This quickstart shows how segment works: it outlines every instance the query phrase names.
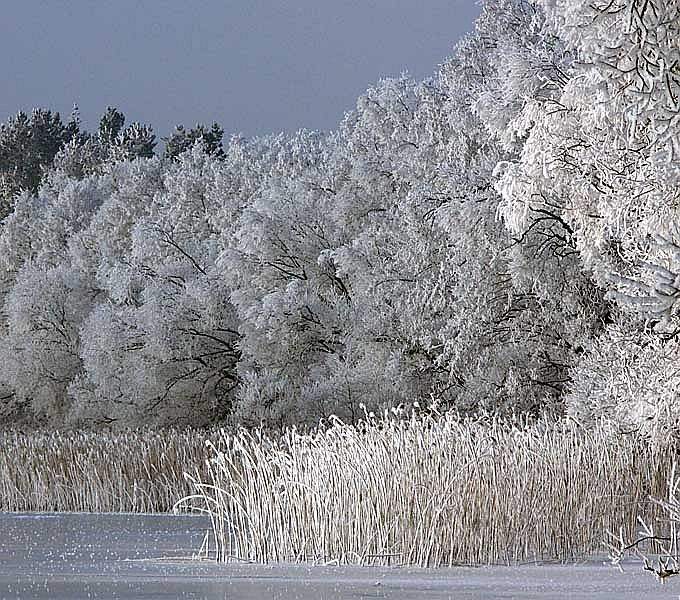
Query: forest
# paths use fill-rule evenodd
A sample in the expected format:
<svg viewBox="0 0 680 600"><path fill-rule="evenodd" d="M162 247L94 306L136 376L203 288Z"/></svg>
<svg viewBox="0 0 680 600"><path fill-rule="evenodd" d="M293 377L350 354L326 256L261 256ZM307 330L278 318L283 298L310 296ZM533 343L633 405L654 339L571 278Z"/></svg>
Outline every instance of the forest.
<svg viewBox="0 0 680 600"><path fill-rule="evenodd" d="M469 413L567 415L584 425L606 416L629 428L668 431L676 426L680 239L677 217L680 169L680 24L677 2L618 0L614 2L487 0L474 29L427 80L385 79L366 91L334 131L225 138L220 125L177 128L160 151L152 127L127 121L118 109L108 108L94 134L82 129L76 109L68 122L46 108L19 113L0 126L1 268L2 319L0 348L3 422L59 427L196 426L221 423L310 426L332 415L352 423L368 412L419 404Z"/></svg>
<svg viewBox="0 0 680 600"><path fill-rule="evenodd" d="M335 129L246 138L212 125L179 126L166 139L109 106L94 132L84 129L76 107L68 120L46 107L18 113L0 126L0 442L0 510L157 511L197 509L210 514L213 531L205 540L217 561L321 561L436 566L579 557L607 548L615 565L632 549L660 579L679 574L680 477L678 473L680 345L680 2L653 0L484 0L475 27L427 79L383 78L361 96Z"/></svg>

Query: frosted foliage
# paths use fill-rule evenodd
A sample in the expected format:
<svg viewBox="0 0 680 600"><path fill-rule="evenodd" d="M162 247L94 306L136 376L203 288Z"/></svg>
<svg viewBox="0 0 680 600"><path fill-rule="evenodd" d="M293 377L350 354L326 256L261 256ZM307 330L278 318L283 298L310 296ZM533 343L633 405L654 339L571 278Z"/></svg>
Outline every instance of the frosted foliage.
<svg viewBox="0 0 680 600"><path fill-rule="evenodd" d="M132 233L138 222L149 214L153 207L154 196L163 188L160 163L156 161L130 163L121 163L112 167L109 177L113 180L111 193L93 218L89 228L80 237L80 244L72 247L73 260L93 272L98 286L105 291L114 302L123 302L133 299L138 292L142 274L131 265L129 256L132 246Z"/></svg>
<svg viewBox="0 0 680 600"><path fill-rule="evenodd" d="M108 158L106 148L95 138L90 138L83 140L73 138L61 148L54 158L52 168L48 173L48 178L53 177L55 173L60 175L64 174L72 178L79 179L104 171L104 164Z"/></svg>
<svg viewBox="0 0 680 600"><path fill-rule="evenodd" d="M435 225L438 209L445 204L437 171L442 132L439 107L443 96L432 83L418 86L406 78L385 81L367 91L325 148L310 146L306 138L290 141L293 149L305 144L326 161L322 170L313 159L300 174L273 175L269 185L242 216L234 247L219 258L234 289L232 297L242 319L243 347L247 359L242 366L244 383L239 402L239 414L260 418L305 420L337 414L351 420L360 415L359 405L376 406L392 405L450 388L448 364L440 362L439 335L432 331L437 325L422 305L424 290L439 273L436 266L447 258L447 232Z"/></svg>
<svg viewBox="0 0 680 600"><path fill-rule="evenodd" d="M241 371L256 370L261 381L280 378L294 389L314 364L335 353L342 344L343 324L347 320L344 284L335 277L332 264L321 256L337 245L337 232L328 218L334 184L333 174L319 167L326 150L315 134L301 132L289 140L274 137L260 164L262 181L250 204L240 216L236 230L219 257L217 263L225 280L233 290L231 298L238 311L243 338L240 346L245 356ZM249 412L251 407L257 412L248 393L243 393L241 413ZM278 411L286 412L284 406L271 407L272 417ZM271 406L274 399L261 401ZM282 397L272 387L275 398Z"/></svg>
<svg viewBox="0 0 680 600"><path fill-rule="evenodd" d="M73 405L67 393L70 382L81 372L79 325L92 307L95 294L87 285L80 274L63 267L48 270L27 266L19 272L16 283L6 299L4 310L8 316L6 335L0 348L4 367L2 377L12 388L21 401L31 401L33 410L39 419L45 419L54 424L69 419Z"/></svg>
<svg viewBox="0 0 680 600"><path fill-rule="evenodd" d="M229 395L235 383L236 343L238 336L229 294L216 277L213 266L217 250L216 233L211 224L217 198L207 191L218 164L195 147L161 174L133 177L125 192L114 196L111 203L102 208L96 225L99 236L106 229L115 234L110 243L101 245L96 277L109 295L110 303L93 312L83 330L86 374L72 391L84 407L88 396L97 398L107 420L124 422L132 418L149 423L200 423L224 414L229 407Z"/></svg>
<svg viewBox="0 0 680 600"><path fill-rule="evenodd" d="M42 241L39 232L39 218L44 208L44 198L40 199L28 193L24 193L16 198L14 210L4 221L4 225L0 234L0 260L3 285L3 293L7 292L7 287L13 284L17 272L26 260L37 256Z"/></svg>
<svg viewBox="0 0 680 600"><path fill-rule="evenodd" d="M656 146L655 151L665 150L667 159L674 161L679 160L677 130L679 114L680 72L678 61L680 54L680 4L676 1L661 1L623 0L594 3L578 1L563 2L547 0L548 15L555 22L562 37L577 52L580 59L585 61L606 78L606 86L611 95L621 94L626 108L620 115L627 123L627 137L629 144L634 145L642 138L648 139Z"/></svg>
<svg viewBox="0 0 680 600"><path fill-rule="evenodd" d="M385 345L376 344L375 347L360 348L355 352L350 348L313 365L305 373L305 377L293 380L272 370L247 370L242 375L242 385L235 417L246 422L265 422L279 424L302 423L312 423L332 415L354 422L365 416L365 410L376 410L380 407L393 406L412 401L414 396L403 392L413 387L408 380L405 362L395 353L390 354Z"/></svg>
<svg viewBox="0 0 680 600"><path fill-rule="evenodd" d="M207 424L221 419L244 423L315 423L334 414L353 422L365 413L418 400L469 412L561 412L565 407L584 421L607 413L626 423L660 422L673 414L679 289L678 94L678 2L627 0L595 4L574 0L487 0L475 27L428 81L418 82L406 76L381 80L361 95L335 131L232 139L218 150L221 128L211 130L213 146L182 141L164 158L153 157L154 132L138 123L125 128L122 113L110 108L97 135L64 142L36 192L18 194L0 229L0 287L6 319L1 323L4 403L17 402L38 416L62 424Z"/></svg>
<svg viewBox="0 0 680 600"><path fill-rule="evenodd" d="M622 327L610 327L607 332L595 341L575 375L567 401L570 413L579 420L587 422L604 416L614 418L628 427L641 427L647 431L676 429L680 420L678 392L680 381L677 364L679 350L678 340L673 337L661 337L650 332L641 336L634 326L624 323Z"/></svg>
<svg viewBox="0 0 680 600"><path fill-rule="evenodd" d="M655 236L655 243L651 244L650 255L654 256L654 263L640 262L642 274L639 280L614 273L609 274L609 281L617 288L608 295L617 301L622 307L645 317L655 324L657 330L671 331L677 326L680 315L680 307L678 303L680 296L680 245L660 236Z"/></svg>
<svg viewBox="0 0 680 600"><path fill-rule="evenodd" d="M571 235L560 220L546 213L520 230L507 232L496 216L505 201L493 192L497 164L515 156L515 143L521 142L527 131L512 133L513 123L504 129L473 100L483 96L494 106L513 106L506 115L510 124L521 107L532 103L550 101L564 83L565 54L548 32L536 33L543 27L541 13L531 4L507 4L505 12L495 12L495 4L488 3L477 26L478 32L460 44L459 55L442 68L440 79L449 97L446 108L453 126L462 134L453 137L447 148L448 163L447 197L456 199L440 209L444 225L451 234L451 245L458 246L456 277L445 288L440 278L437 290L443 310L449 310L444 347L457 366L460 404L471 406L478 404L495 410L502 406L537 410L553 404L569 381L568 368L576 361L582 345L597 327L597 306L601 298L581 270ZM511 94L505 82L510 69L517 67L513 52L535 57L544 78L532 93L535 98ZM466 99L460 88L472 90L472 114L465 114ZM501 36L506 18L512 22L512 35ZM489 131L497 137L489 141Z"/></svg>
<svg viewBox="0 0 680 600"><path fill-rule="evenodd" d="M566 340L550 320L555 316L540 303L535 290L515 289L502 248L511 244L496 216L496 196L491 189L492 171L502 151L491 146L465 94L471 71L455 62L442 68L438 81L419 85L405 78L385 81L367 91L331 142L330 173L324 172L324 183L310 182L311 170L289 184L277 183L277 194L255 202L256 213L246 211L238 234L240 253L222 256L240 278L247 274L262 291L237 285L232 297L243 319L245 354L256 357L240 402L262 417L256 406L281 415L293 415L280 406L293 396L309 398L317 413L333 409L351 415L358 401L368 404L367 398L390 404L411 397L431 396L465 409L505 407L541 410L552 403L566 381L565 366L585 334L578 330L590 318L577 281L559 299L572 297L575 304L562 311ZM289 232L290 224L306 221L315 223L304 235ZM251 267L243 262L245 243L250 249ZM367 394L365 381L382 382ZM487 32L481 32L477 44L482 44ZM283 359L271 360L279 351ZM371 354L372 360L356 359Z"/></svg>
<svg viewBox="0 0 680 600"><path fill-rule="evenodd" d="M25 194L17 198L15 211L5 220L0 236L1 260L4 271L9 274L15 273L27 262L53 267L68 261L69 249L69 241L87 227L93 215L111 191L108 178L93 177L80 181L61 179L58 186L43 187L36 198Z"/></svg>
<svg viewBox="0 0 680 600"><path fill-rule="evenodd" d="M156 393L156 381L149 369L152 359L145 347L144 332L137 320L133 309L115 309L111 304L102 304L92 311L79 332L83 340L82 351L86 373L73 382L70 392L78 399L78 417L84 420L109 421L116 419L131 420L137 417L138 410Z"/></svg>
<svg viewBox="0 0 680 600"><path fill-rule="evenodd" d="M675 403L669 366L675 353L675 338L654 337L672 332L676 297L677 187L678 91L678 48L680 16L677 3L623 1L610 3L544 1L548 24L575 58L560 96L528 102L515 122L523 121L527 134L519 158L498 164L496 187L503 197L499 212L514 235L526 237L527 232L538 232L564 242L562 246L570 252L576 268L592 275L609 300L645 318L657 331L646 330L642 321L625 327L627 335L619 334L621 316L606 310L605 331L589 348L581 364L572 373L574 384L567 400L572 410L584 415L612 414L624 420L645 422L650 405L655 418ZM536 271L527 260L519 260L516 266L533 278ZM623 360L626 351L640 359ZM622 360L627 372L619 372Z"/></svg>
<svg viewBox="0 0 680 600"><path fill-rule="evenodd" d="M545 2L544 40L551 40L557 56L564 47L562 64L550 94L530 94L508 121L507 129L496 134L509 151L509 141L521 142L516 155L503 156L495 168L496 188L502 198L497 210L517 243L510 249L510 272L516 285L532 291L546 307L553 303L551 318L557 323L580 323L586 335L564 337L579 352L586 350L580 363L571 368L572 390L567 400L572 410L584 415L612 414L625 420L645 422L645 414L631 397L636 394L653 404L654 391L645 391L645 385L652 386L667 407L673 403L672 393L661 393L670 380L662 372L674 354L674 342L663 343L655 335L672 333L677 291L675 255L677 208L678 70L678 3L623 1L611 3ZM645 350L643 359L629 363L629 373L621 379L634 391L627 395L597 379L603 373L616 373L617 360L600 349L607 347L615 354L615 344L637 344ZM628 338L619 335L616 321L625 318L606 305L611 301L648 319L658 333L646 332L642 321L626 327ZM509 52L497 70L507 73L518 72L517 54ZM480 116L493 124L494 118L479 109ZM496 94L509 95L501 84ZM652 240L658 236L667 241L659 245ZM595 320L588 321L588 311L594 311ZM585 381L598 392L591 395ZM602 336L591 344L588 336Z"/></svg>
<svg viewBox="0 0 680 600"><path fill-rule="evenodd" d="M71 391L82 410L82 419L156 424L172 424L203 423L226 410L220 403L228 400L230 388L234 385L233 370L235 359L234 341L236 332L227 330L222 319L221 323L204 323L196 327L194 318L217 312L217 307L179 297L172 311L154 301L147 301L142 308L101 306L91 314L81 332L84 342L82 353L87 375L76 382ZM164 300L173 295L163 295Z"/></svg>
<svg viewBox="0 0 680 600"><path fill-rule="evenodd" d="M205 156L198 147L170 165L154 159L109 164L102 172L77 181L55 171L34 199L26 194L18 199L16 211L6 220L0 242L7 251L3 254L7 321L3 347L12 366L5 377L16 398L26 403L37 417L46 416L54 423L133 424L205 423L228 413L238 359L236 318L229 300L230 293L213 269L220 242L243 200L221 195L228 182L236 192L242 190L230 165Z"/></svg>
<svg viewBox="0 0 680 600"><path fill-rule="evenodd" d="M548 210L559 215L574 232L577 246L586 264L600 275L615 268L619 259L631 264L644 257L644 239L648 234L663 233L676 218L677 187L674 183L677 166L675 144L678 138L678 7L677 3L639 2L631 0L598 5L576 2L547 3L549 21L578 59L561 96L551 101L527 104L522 119L533 124L518 163L499 167L499 188L504 198L501 213L513 231L522 231L532 222L536 211ZM618 256L612 256L612 245L616 245Z"/></svg>
<svg viewBox="0 0 680 600"><path fill-rule="evenodd" d="M497 136L505 148L512 150L523 140L527 132L527 125L522 110L534 99L545 101L557 97L568 80L568 74L571 57L554 31L545 21L543 12L536 3L524 0L492 0L484 3L481 14L476 24L479 39L471 39L464 43L466 62L473 54L478 56L477 64L495 75L484 77L473 94L473 110L493 136Z"/></svg>

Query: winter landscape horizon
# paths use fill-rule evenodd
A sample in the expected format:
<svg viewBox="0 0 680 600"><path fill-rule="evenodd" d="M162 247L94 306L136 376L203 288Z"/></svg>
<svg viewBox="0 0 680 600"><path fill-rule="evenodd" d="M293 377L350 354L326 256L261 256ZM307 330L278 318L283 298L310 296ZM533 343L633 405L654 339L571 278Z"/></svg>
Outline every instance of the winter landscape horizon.
<svg viewBox="0 0 680 600"><path fill-rule="evenodd" d="M372 598L407 599L675 598L680 584L680 412L680 0L484 0L478 5L456 0L415 8L409 2L333 5L303 0L291 7L211 3L188 11L182 2L97 8L85 19L76 0L61 12L28 4L16 9L0 45L37 43L4 70L18 84L0 102L32 102L37 81L56 90L31 104L14 107L0 127L0 523L0 598ZM87 107L60 113L66 95L83 94ZM111 94L95 118L91 98ZM81 72L62 58L82 52ZM228 123L209 116L229 110ZM57 63L62 81L50 85Z"/></svg>

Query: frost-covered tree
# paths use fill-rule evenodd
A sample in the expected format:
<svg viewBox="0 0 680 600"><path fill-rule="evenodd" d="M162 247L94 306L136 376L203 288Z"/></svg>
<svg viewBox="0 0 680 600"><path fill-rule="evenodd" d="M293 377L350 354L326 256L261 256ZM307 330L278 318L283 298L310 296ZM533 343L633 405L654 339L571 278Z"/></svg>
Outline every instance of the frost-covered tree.
<svg viewBox="0 0 680 600"><path fill-rule="evenodd" d="M70 245L82 230L86 228L93 214L111 191L107 180L92 178L81 181L63 179L60 187L44 188L36 198L27 193L18 197L14 212L5 220L0 238L2 248L3 310L6 320L3 324L0 350L5 366L1 375L3 384L14 393L11 400L30 406L30 411L38 418L49 418L53 424L67 420L70 409L68 386L81 370L79 327L98 297L98 290L88 273L70 260Z"/></svg>
<svg viewBox="0 0 680 600"><path fill-rule="evenodd" d="M87 283L76 270L60 267L43 269L28 265L20 271L16 282L6 300L4 309L8 316L7 325L7 335L3 340L3 379L13 391L16 401L30 404L30 411L39 422L52 425L68 422L71 409L68 392L71 382L81 372L79 326L90 309L98 291L90 289Z"/></svg>
<svg viewBox="0 0 680 600"><path fill-rule="evenodd" d="M317 362L323 362L323 357L334 353L340 343L345 307L335 296L342 293L319 258L336 245L336 232L328 228L327 213L331 203L329 190L334 186L325 168L326 143L322 136L307 132L301 132L289 139L279 136L260 141L261 155L258 160L259 182L240 216L232 239L227 240L218 261L224 279L233 290L231 296L241 321L243 359L240 367L246 387L256 386L257 390L247 389L240 394L239 409L244 418L306 419L306 412L318 416L328 412L311 405L300 394L300 387ZM318 400L333 403L332 398ZM254 395L263 399L254 401Z"/></svg>
<svg viewBox="0 0 680 600"><path fill-rule="evenodd" d="M228 413L236 377L238 331L228 292L215 273L214 266L217 250L215 218L224 199L212 188L220 164L196 148L161 173L158 188L145 198L138 193L126 198L119 196L104 204L87 236L93 240L104 234L123 210L136 213L110 244L100 250L97 277L108 298L89 317L82 331L85 374L72 392L83 406L89 398L97 398L100 413L108 413L106 418L127 420L133 418L149 423L205 423Z"/></svg>
<svg viewBox="0 0 680 600"><path fill-rule="evenodd" d="M434 117L442 140L433 180L438 204L435 214L439 227L447 233L448 258L441 258L442 275L419 292L436 308L432 320L438 324L427 335L439 349L438 363L447 365L456 406L540 411L554 408L569 380L568 371L593 327L593 293L587 277L581 275L577 261L571 268L573 279L566 278L562 258L535 254L543 240L509 234L497 217L502 200L494 190L497 163L512 159L521 147L521 139L506 139L508 123L532 95L541 100L559 88L562 52L543 30L541 11L534 4L523 2L486 2L474 34L462 41L453 57L442 66L437 80L445 100L439 115Z"/></svg>
<svg viewBox="0 0 680 600"><path fill-rule="evenodd" d="M55 157L50 170L47 175L51 177L53 173L58 177L65 176L81 179L93 174L102 174L109 164L139 158L151 158L154 154L154 149L156 145L155 136L150 126L134 123L125 128L125 115L117 109L109 107L101 118L96 135L85 132L81 132L67 143L63 145Z"/></svg>
<svg viewBox="0 0 680 600"><path fill-rule="evenodd" d="M626 307L651 306L655 303L631 298L644 295L659 269L647 269L646 264L676 270L652 238L659 234L675 242L676 203L678 84L677 62L678 4L621 0L613 3L545 2L546 24L574 60L568 64L566 83L550 99L528 102L515 119L514 127L525 135L519 160L499 166L499 188L505 200L501 211L514 234L549 227L569 244L556 244L567 249L583 270L599 285L600 293L611 292L602 306L605 331L594 342L583 345L589 352L574 373L575 383L568 401L574 413L596 415L599 401L602 413L611 413L611 406L620 404L628 415L647 413L630 407L633 396L643 405L651 405L666 394L658 394L660 376L644 383L649 374L665 362L672 344L652 341L644 318L632 322L608 304L614 299ZM643 345L645 352L631 351L635 360L614 360L623 349L612 349L614 343L633 348ZM626 382L630 393L626 400L608 386L615 380ZM650 348L659 351L657 360ZM613 359L603 360L609 352Z"/></svg>
<svg viewBox="0 0 680 600"><path fill-rule="evenodd" d="M238 330L229 294L213 266L219 249L219 239L234 220L228 206L239 206L238 194L228 203L224 192L241 190L242 156L239 148L227 153L236 162L217 161L197 147L174 163L165 163L157 159L112 163L104 172L76 180L63 173L54 173L36 197L26 194L20 197L15 212L6 220L0 239L6 295L2 352L8 363L2 379L13 393L11 401L28 405L36 417L46 416L54 423L101 423L130 424L207 423L228 413L236 376Z"/></svg>
<svg viewBox="0 0 680 600"><path fill-rule="evenodd" d="M677 229L677 6L634 0L595 4L577 0L486 0L475 29L428 80L385 79L367 90L336 130L223 142L221 127L178 128L168 140L163 160L155 158L152 129L135 123L127 128L121 111L108 109L95 136L80 132L62 143L35 185L13 195L14 207L0 231L1 290L6 318L0 330L5 364L2 397L47 418L68 423L206 423L223 417L242 422L312 423L333 413L351 421L371 409L424 399L465 411L562 411L564 401L574 416L585 421L602 413L634 423L675 411L675 362L680 278L680 238Z"/></svg>
<svg viewBox="0 0 680 600"><path fill-rule="evenodd" d="M101 173L109 157L108 147L103 146L97 137L85 134L74 138L64 145L55 156L52 167L46 174L48 180L56 175L58 177L64 175L76 179L82 179L90 175Z"/></svg>
<svg viewBox="0 0 680 600"><path fill-rule="evenodd" d="M515 244L496 217L499 199L493 189L494 169L499 159L509 154L501 142L492 142L473 105L497 81L492 57L484 57L487 30L462 44L459 55L443 67L437 79L420 85L406 78L384 81L361 97L356 108L320 150L296 137L274 163L289 166L266 176L252 206L244 211L234 244L222 255L222 264L234 287L233 298L242 320L244 359L240 410L257 418L309 420L335 412L349 419L359 414L359 405L389 405L425 396L465 410L489 408L544 410L555 404L567 380L575 336L584 337L574 316L556 328L553 320L564 297L552 298L552 305L513 275L507 249ZM587 289L571 286L576 304L590 302ZM507 16L499 9L497 19Z"/></svg>

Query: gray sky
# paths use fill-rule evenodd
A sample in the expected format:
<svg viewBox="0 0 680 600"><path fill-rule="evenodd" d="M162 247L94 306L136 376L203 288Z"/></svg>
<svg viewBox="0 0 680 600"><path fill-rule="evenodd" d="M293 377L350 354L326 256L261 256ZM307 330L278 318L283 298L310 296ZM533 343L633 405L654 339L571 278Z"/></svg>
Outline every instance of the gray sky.
<svg viewBox="0 0 680 600"><path fill-rule="evenodd" d="M74 102L78 103L85 126L92 130L107 105L118 106L129 119L153 124L158 137L167 135L177 123L219 122L228 133L241 132L248 136L301 128L331 130L353 106L358 95L383 76L397 76L404 70L420 80L432 74L463 34L471 30L479 9L474 0L142 0L11 0L4 3L0 29L0 73L3 79L0 96L0 119L4 121L19 110L41 105L68 114Z"/></svg>

